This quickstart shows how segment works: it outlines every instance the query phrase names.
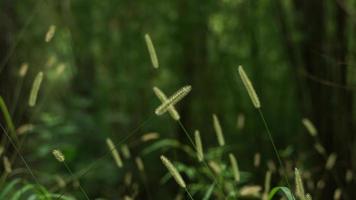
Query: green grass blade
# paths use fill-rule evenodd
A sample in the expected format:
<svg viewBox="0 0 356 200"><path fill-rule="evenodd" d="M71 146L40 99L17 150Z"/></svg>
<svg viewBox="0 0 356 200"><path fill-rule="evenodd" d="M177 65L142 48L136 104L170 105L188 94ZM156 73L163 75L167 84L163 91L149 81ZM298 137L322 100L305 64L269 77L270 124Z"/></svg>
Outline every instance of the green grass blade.
<svg viewBox="0 0 356 200"><path fill-rule="evenodd" d="M0 95L0 108L3 114L5 122L7 126L11 136L16 142L18 141L17 136L16 134L14 125L10 115L7 107L2 97Z"/></svg>
<svg viewBox="0 0 356 200"><path fill-rule="evenodd" d="M295 198L289 188L285 187L276 187L274 188L273 188L270 192L268 196L268 200L272 200L274 196L280 192L282 192L283 193L285 197L287 197L288 200L295 200Z"/></svg>

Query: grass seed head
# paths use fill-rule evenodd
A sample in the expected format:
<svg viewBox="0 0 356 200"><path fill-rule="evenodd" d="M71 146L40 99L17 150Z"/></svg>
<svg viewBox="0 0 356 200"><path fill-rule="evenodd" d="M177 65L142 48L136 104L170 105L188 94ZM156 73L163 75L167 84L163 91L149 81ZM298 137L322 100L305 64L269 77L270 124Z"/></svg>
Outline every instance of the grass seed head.
<svg viewBox="0 0 356 200"><path fill-rule="evenodd" d="M55 34L56 28L56 26L55 25L51 25L48 30L45 37L45 42L47 42L47 43L51 41Z"/></svg>
<svg viewBox="0 0 356 200"><path fill-rule="evenodd" d="M159 64L157 56L156 51L151 38L149 34L147 32L145 35L145 40L148 50L151 60L153 67L157 69L159 66Z"/></svg>
<svg viewBox="0 0 356 200"><path fill-rule="evenodd" d="M213 124L214 128L218 141L218 142L220 146L224 146L225 145L225 141L222 129L218 118L216 114L213 114Z"/></svg>
<svg viewBox="0 0 356 200"><path fill-rule="evenodd" d="M295 169L295 179L296 191L296 195L301 199L303 199L305 197L305 193L302 179L301 175L298 169L296 167Z"/></svg>
<svg viewBox="0 0 356 200"><path fill-rule="evenodd" d="M157 87L153 87L153 90L154 92L161 102L162 103L166 102L168 100L165 94ZM180 119L180 116L178 112L174 107L172 104L168 109L168 111L172 118L177 121Z"/></svg>
<svg viewBox="0 0 356 200"><path fill-rule="evenodd" d="M197 130L195 130L195 135L194 133L195 139L195 143L197 154L198 161L201 162L204 160L204 156L202 143L200 135L200 132Z"/></svg>
<svg viewBox="0 0 356 200"><path fill-rule="evenodd" d="M123 164L123 163L118 151L117 150L115 145L111 139L109 138L107 138L106 141L108 147L111 152L112 155L115 161L116 165L120 168L122 168Z"/></svg>
<svg viewBox="0 0 356 200"><path fill-rule="evenodd" d="M52 151L52 153L56 160L60 162L64 162L65 161L65 157L61 151L57 149L56 149Z"/></svg>
<svg viewBox="0 0 356 200"><path fill-rule="evenodd" d="M330 154L326 162L325 168L328 170L331 170L334 166L336 162L337 156L337 154L335 153L331 153L333 154Z"/></svg>
<svg viewBox="0 0 356 200"><path fill-rule="evenodd" d="M316 137L317 135L317 130L312 122L307 118L303 118L302 121L303 125L304 125L308 132L311 136Z"/></svg>
<svg viewBox="0 0 356 200"><path fill-rule="evenodd" d="M163 103L155 110L155 114L157 115L161 115L168 111L171 106L173 106L186 96L192 89L193 88L189 85L183 87L177 91Z"/></svg>
<svg viewBox="0 0 356 200"><path fill-rule="evenodd" d="M36 105L37 98L39 90L40 89L43 78L43 72L39 72L35 78L35 80L34 80L30 94L29 102L28 103L30 107L32 107Z"/></svg>
<svg viewBox="0 0 356 200"><path fill-rule="evenodd" d="M256 168L260 166L261 158L261 154L259 153L255 153L254 156L254 167L256 167Z"/></svg>
<svg viewBox="0 0 356 200"><path fill-rule="evenodd" d="M29 65L27 64L29 63L22 63L19 70L19 75L20 77L24 77L27 73Z"/></svg>
<svg viewBox="0 0 356 200"><path fill-rule="evenodd" d="M148 133L147 133L141 136L141 140L142 142L146 142L152 140L158 139L159 138L159 134L155 132L150 132Z"/></svg>
<svg viewBox="0 0 356 200"><path fill-rule="evenodd" d="M165 156L161 155L160 158L163 163L175 180L180 187L185 188L186 188L186 186L185 182L182 177L178 171L174 166Z"/></svg>
<svg viewBox="0 0 356 200"><path fill-rule="evenodd" d="M10 174L12 172L12 168L11 163L8 158L9 157L4 156L3 159L3 164L5 172L5 173Z"/></svg>
<svg viewBox="0 0 356 200"><path fill-rule="evenodd" d="M236 182L240 182L240 173L237 161L235 157L232 153L229 153L230 165L231 163L232 170L234 177L234 178Z"/></svg>
<svg viewBox="0 0 356 200"><path fill-rule="evenodd" d="M139 171L143 172L144 170L144 165L142 159L140 157L136 157L135 160L137 166L139 170Z"/></svg>
<svg viewBox="0 0 356 200"><path fill-rule="evenodd" d="M255 108L257 108L257 109L261 107L261 105L258 97L250 80L244 70L242 66L241 65L238 67L238 71L244 85L248 93Z"/></svg>

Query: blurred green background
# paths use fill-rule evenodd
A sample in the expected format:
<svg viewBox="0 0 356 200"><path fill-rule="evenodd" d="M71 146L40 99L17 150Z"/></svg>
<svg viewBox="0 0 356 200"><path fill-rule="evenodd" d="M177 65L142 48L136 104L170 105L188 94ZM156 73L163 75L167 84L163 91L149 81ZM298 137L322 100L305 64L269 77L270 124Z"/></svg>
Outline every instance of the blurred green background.
<svg viewBox="0 0 356 200"><path fill-rule="evenodd" d="M257 111L253 107L236 71L238 65L243 65L254 85L262 104L262 109L283 159L291 169L297 167L309 172L315 188L318 180L323 179L327 186L316 189L307 189L315 199L332 199L335 189L342 187L343 199L355 199L355 181L346 182L344 177L347 170L356 171L355 110L356 72L356 0L208 0L204 1L190 0L136 0L60 0L0 0L0 95L4 98L16 127L30 123L34 125L34 129L26 136L22 151L42 184L49 188L56 187L55 175L69 176L65 168L53 159L51 152L55 147L62 150L71 169L76 173L95 163L94 167L79 179L91 198L119 199L138 190L136 199L174 199L179 189L173 181L162 183L162 177L167 173L158 156L164 153L188 165L197 165L195 161L170 148L161 148L149 153L143 153L155 143L140 143L140 137L147 132L158 132L161 139L173 138L182 143L189 144L181 128L168 114L158 117L154 115L154 110L160 103L152 91L152 86L158 86L169 96L184 85L192 85L193 91L176 106L181 116L181 121L191 134L197 128L201 133L204 146L214 148L218 146L212 123L212 114L219 116L226 140L226 150L234 153L238 158L240 170L248 174L247 183L263 185L268 160L277 161ZM118 169L107 151L105 140L108 136L118 143L128 136L124 143L129 145L132 157L140 156L144 160L146 173L146 189L133 159L124 160L124 169ZM313 121L318 130L320 141L328 154L335 152L338 156L333 172L324 171L325 159L314 150L314 138L308 135L300 120L306 117ZM33 80L39 71L44 71L44 78L36 107L30 108L27 103ZM153 69L144 38L145 33L149 33L155 46L160 65L159 69ZM70 183L63 191L81 199L80 192ZM50 42L45 42L45 36L51 24L56 26L55 34ZM255 152L261 152L261 166L256 169L253 164ZM24 63L28 63L28 72L25 77L19 77L19 68ZM126 186L125 180L132 173L133 186ZM19 168L25 167L19 158L12 165ZM273 185L282 184L277 173L273 180ZM19 177L32 180L27 174L20 174L7 178ZM9 146L4 153L11 155L15 150ZM245 122L243 127L238 127L238 119ZM200 178L190 182L200 182Z"/></svg>

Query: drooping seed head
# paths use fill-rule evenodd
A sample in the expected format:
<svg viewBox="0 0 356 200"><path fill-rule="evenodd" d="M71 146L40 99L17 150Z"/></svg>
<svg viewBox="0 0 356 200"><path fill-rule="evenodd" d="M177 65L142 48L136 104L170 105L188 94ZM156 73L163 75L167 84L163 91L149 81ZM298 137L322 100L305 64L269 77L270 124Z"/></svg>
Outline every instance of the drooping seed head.
<svg viewBox="0 0 356 200"><path fill-rule="evenodd" d="M198 161L201 162L204 160L204 156L202 143L200 135L200 132L197 130L195 130L195 143L197 155Z"/></svg>
<svg viewBox="0 0 356 200"><path fill-rule="evenodd" d="M160 158L163 163L170 173L177 183L177 184L183 188L186 188L186 186L185 182L182 177L178 171L174 166L165 156L161 155Z"/></svg>
<svg viewBox="0 0 356 200"><path fill-rule="evenodd" d="M248 93L253 104L256 109L257 107L257 109L261 107L261 105L258 97L250 80L244 70L242 66L241 65L238 67L238 71L242 81Z"/></svg>
<svg viewBox="0 0 356 200"><path fill-rule="evenodd" d="M65 161L65 157L61 151L57 149L56 149L52 151L52 153L56 160L60 162L64 162Z"/></svg>
<svg viewBox="0 0 356 200"><path fill-rule="evenodd" d="M240 182L240 173L237 161L235 157L232 153L229 153L230 165L231 163L232 170L234 177L234 178L236 182Z"/></svg>
<svg viewBox="0 0 356 200"><path fill-rule="evenodd" d="M39 90L40 89L43 78L43 72L39 72L35 78L35 80L34 80L30 94L29 101L28 103L30 107L32 107L36 105L37 98Z"/></svg>
<svg viewBox="0 0 356 200"><path fill-rule="evenodd" d="M106 141L108 147L115 161L116 164L120 169L123 165L123 163L118 151L117 150L115 145L111 139L109 138L107 138Z"/></svg>
<svg viewBox="0 0 356 200"><path fill-rule="evenodd" d="M217 116L214 113L213 116L213 124L214 128L218 141L218 142L220 146L224 146L225 145L225 141L222 129L219 121Z"/></svg>
<svg viewBox="0 0 356 200"><path fill-rule="evenodd" d="M145 39L148 50L151 60L153 67L157 69L159 66L159 64L157 56L153 43L149 34L145 34Z"/></svg>
<svg viewBox="0 0 356 200"><path fill-rule="evenodd" d="M153 90L154 92L161 102L161 103L165 103L168 100L165 94L157 87L153 87ZM177 121L180 119L180 116L178 112L174 107L173 105L172 105L168 107L168 111L173 119Z"/></svg>
<svg viewBox="0 0 356 200"><path fill-rule="evenodd" d="M155 110L155 114L157 115L161 115L168 111L168 109L172 106L173 106L186 96L191 90L193 88L189 85L183 87L176 92L170 97L169 96L168 100L163 103Z"/></svg>
<svg viewBox="0 0 356 200"><path fill-rule="evenodd" d="M317 135L317 130L312 122L307 118L303 118L302 121L303 125L304 125L308 132L311 136L316 137Z"/></svg>

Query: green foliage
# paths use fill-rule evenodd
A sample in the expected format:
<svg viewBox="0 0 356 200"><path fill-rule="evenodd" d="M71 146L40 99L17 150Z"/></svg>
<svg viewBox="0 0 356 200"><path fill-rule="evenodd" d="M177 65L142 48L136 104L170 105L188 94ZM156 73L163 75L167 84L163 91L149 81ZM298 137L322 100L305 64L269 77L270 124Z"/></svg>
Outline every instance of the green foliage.
<svg viewBox="0 0 356 200"><path fill-rule="evenodd" d="M268 199L270 200L274 199L272 198L278 194L278 193L282 193L288 200L296 200L289 188L285 187L273 187L268 196Z"/></svg>
<svg viewBox="0 0 356 200"><path fill-rule="evenodd" d="M56 199L61 200L75 200L74 198L66 195L64 195L52 193L40 186L34 185L30 183L26 182L22 182L24 181L20 179L14 179L10 181L0 190L0 199L19 200L23 199L34 200L52 200Z"/></svg>

